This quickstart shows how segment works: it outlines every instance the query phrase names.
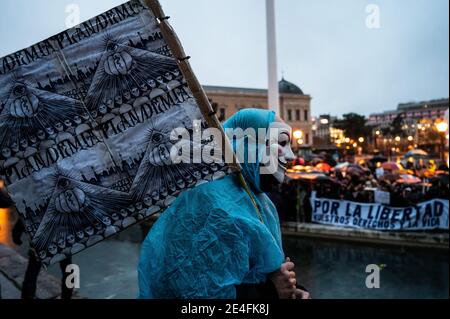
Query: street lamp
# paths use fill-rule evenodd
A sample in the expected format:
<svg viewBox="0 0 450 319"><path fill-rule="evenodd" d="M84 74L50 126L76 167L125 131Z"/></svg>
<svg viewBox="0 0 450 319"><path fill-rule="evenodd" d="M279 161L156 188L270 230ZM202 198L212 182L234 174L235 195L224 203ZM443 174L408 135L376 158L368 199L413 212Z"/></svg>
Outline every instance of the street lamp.
<svg viewBox="0 0 450 319"><path fill-rule="evenodd" d="M448 129L448 124L445 122L440 122L436 124L437 131L440 133L445 133Z"/></svg>
<svg viewBox="0 0 450 319"><path fill-rule="evenodd" d="M303 135L303 132L301 130L298 130L294 131L293 135L295 139L300 140L298 139L302 139Z"/></svg>
<svg viewBox="0 0 450 319"><path fill-rule="evenodd" d="M439 133L441 141L440 145L441 151L440 149L442 163L443 162L445 162L445 156L444 152L445 148L445 136L448 129L448 123L447 123L443 121L436 124L436 128Z"/></svg>
<svg viewBox="0 0 450 319"><path fill-rule="evenodd" d="M361 143L364 143L365 140L364 137L359 137L358 141Z"/></svg>

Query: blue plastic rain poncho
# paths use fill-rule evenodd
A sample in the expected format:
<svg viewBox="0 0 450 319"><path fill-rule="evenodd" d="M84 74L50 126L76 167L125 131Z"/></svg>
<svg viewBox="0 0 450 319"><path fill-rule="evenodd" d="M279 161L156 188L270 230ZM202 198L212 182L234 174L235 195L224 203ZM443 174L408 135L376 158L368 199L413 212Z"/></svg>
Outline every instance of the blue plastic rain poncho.
<svg viewBox="0 0 450 319"><path fill-rule="evenodd" d="M265 283L267 274L279 269L284 260L278 215L275 207L268 197L260 191L259 178L259 161L255 163L242 163L243 174L251 188L264 221L262 223L248 194L239 181L237 174L230 175L222 179L201 185L180 195L170 208L165 211L154 225L143 243L138 271L139 279L139 298L158 298L182 299L217 298L234 299L236 295L235 285ZM225 128L267 128L275 119L275 113L267 110L247 109L236 114L224 124ZM232 143L235 149L245 138ZM246 149L256 146L246 144Z"/></svg>

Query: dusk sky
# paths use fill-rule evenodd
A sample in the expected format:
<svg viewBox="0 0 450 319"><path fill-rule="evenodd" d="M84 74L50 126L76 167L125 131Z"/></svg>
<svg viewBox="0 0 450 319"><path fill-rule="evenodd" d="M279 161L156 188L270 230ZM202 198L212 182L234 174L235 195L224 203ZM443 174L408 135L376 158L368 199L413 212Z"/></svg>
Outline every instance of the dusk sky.
<svg viewBox="0 0 450 319"><path fill-rule="evenodd" d="M304 92L312 96L312 111L314 115L329 113L339 115L348 112L367 114L395 108L399 102L417 101L449 97L449 2L445 0L339 0L276 0L279 77L284 72L285 78L301 87ZM160 0L191 59L192 66L201 83L209 85L238 86L254 88L263 88L267 86L265 0ZM26 47L66 29L65 21L68 14L65 9L68 4L79 4L82 22L125 1L121 0L2 0L2 18L0 22L0 57ZM380 29L371 29L366 26L367 13L365 8L370 4L377 4L380 10Z"/></svg>

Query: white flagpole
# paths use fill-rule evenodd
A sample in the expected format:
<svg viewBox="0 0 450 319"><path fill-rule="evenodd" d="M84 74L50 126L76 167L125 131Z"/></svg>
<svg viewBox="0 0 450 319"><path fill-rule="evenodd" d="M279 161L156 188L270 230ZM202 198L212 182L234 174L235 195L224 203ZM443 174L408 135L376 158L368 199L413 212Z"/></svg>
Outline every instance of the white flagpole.
<svg viewBox="0 0 450 319"><path fill-rule="evenodd" d="M275 0L266 0L267 29L267 36L268 58L268 98L269 108L277 113L277 115L280 115L279 94L278 78L277 61L276 34L275 6Z"/></svg>

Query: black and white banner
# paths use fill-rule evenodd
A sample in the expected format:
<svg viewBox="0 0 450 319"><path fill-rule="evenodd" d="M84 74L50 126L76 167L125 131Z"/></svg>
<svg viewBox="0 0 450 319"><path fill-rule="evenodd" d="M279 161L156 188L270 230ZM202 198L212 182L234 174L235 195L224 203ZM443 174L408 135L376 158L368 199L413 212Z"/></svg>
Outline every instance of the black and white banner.
<svg viewBox="0 0 450 319"><path fill-rule="evenodd" d="M170 137L175 128L182 128L191 134L207 125L162 35L155 16L141 1L133 0L30 47L0 59L0 174L5 181L32 241L34 247L44 264L52 264L84 249L168 207L180 192L204 182L222 177L229 171L224 163L173 164L170 154L174 143ZM200 141L205 145L213 141Z"/></svg>
<svg viewBox="0 0 450 319"><path fill-rule="evenodd" d="M436 199L421 203L415 206L400 208L391 207L381 204L368 204L322 198L317 198L312 196L310 200L312 208L312 221L316 223L357 228L371 229L376 230L415 230L448 229L449 225L449 204L448 200Z"/></svg>

